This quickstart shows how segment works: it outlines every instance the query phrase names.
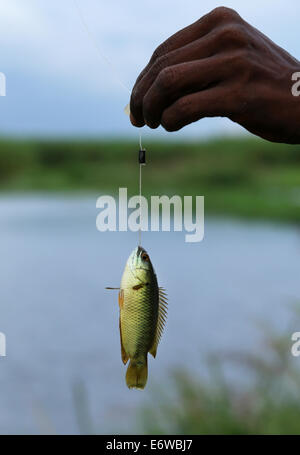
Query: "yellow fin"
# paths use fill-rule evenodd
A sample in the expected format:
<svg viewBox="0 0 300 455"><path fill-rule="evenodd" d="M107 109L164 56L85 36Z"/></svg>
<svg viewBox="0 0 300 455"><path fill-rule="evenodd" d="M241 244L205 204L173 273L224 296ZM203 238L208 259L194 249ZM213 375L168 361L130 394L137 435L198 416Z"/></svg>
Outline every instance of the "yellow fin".
<svg viewBox="0 0 300 455"><path fill-rule="evenodd" d="M130 116L130 104L129 103L125 106L124 110L125 114L129 116Z"/></svg>
<svg viewBox="0 0 300 455"><path fill-rule="evenodd" d="M147 362L147 357L144 358L146 359L141 360L131 359L126 373L126 383L128 387L128 388L133 389L131 388L140 389L144 389L145 385L146 385L148 373Z"/></svg>
<svg viewBox="0 0 300 455"><path fill-rule="evenodd" d="M120 335L121 353L121 357L124 364L126 364L129 358L124 348L122 340L121 322L121 318L119 318L119 329ZM119 295L119 303L120 311L122 307L124 302L124 291L122 290L120 290Z"/></svg>
<svg viewBox="0 0 300 455"><path fill-rule="evenodd" d="M118 302L120 310L122 309L124 301L124 291L125 290L121 289L118 295Z"/></svg>
<svg viewBox="0 0 300 455"><path fill-rule="evenodd" d="M154 341L152 346L150 350L149 351L151 355L155 358L156 356L157 348L162 335L167 315L167 298L165 290L163 288L159 288L159 301L158 318L156 332Z"/></svg>

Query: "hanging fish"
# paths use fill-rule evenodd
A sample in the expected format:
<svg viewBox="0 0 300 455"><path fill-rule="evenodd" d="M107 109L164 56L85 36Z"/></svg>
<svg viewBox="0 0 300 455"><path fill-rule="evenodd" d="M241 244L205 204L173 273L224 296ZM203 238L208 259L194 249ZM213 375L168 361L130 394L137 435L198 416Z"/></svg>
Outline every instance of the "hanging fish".
<svg viewBox="0 0 300 455"><path fill-rule="evenodd" d="M119 294L119 299L120 317L119 321L121 348L121 355L124 365L130 360L126 375L126 383L129 388L144 389L147 381L148 372L147 363L148 351L155 358L158 346L163 330L167 314L167 298L164 290L158 287L157 278L148 254L140 245L131 254L128 258L122 278Z"/></svg>

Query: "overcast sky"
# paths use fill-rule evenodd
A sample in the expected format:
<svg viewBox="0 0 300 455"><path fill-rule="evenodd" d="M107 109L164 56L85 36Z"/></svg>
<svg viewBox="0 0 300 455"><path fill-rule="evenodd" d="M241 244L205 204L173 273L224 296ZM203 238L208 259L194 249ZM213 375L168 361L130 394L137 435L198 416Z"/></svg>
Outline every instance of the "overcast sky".
<svg viewBox="0 0 300 455"><path fill-rule="evenodd" d="M99 55L92 41L83 27L74 0L0 0L0 71L7 75L7 97L0 97L0 133L11 135L78 135L82 136L117 135L127 136L136 135L136 130L131 127L122 109L128 103L129 95L115 79L113 71ZM180 0L124 1L77 0L86 21L102 53L112 62L120 79L130 88L156 46L174 32L190 23L217 6L223 5L233 7L246 19L300 60L299 20L300 16L299 0L274 0L218 1ZM227 119L207 119L186 128L181 132L171 134L172 138L186 136L202 138L208 135L229 134L242 131ZM145 133L153 137L159 134L167 138L171 135L161 129L155 131L144 129Z"/></svg>

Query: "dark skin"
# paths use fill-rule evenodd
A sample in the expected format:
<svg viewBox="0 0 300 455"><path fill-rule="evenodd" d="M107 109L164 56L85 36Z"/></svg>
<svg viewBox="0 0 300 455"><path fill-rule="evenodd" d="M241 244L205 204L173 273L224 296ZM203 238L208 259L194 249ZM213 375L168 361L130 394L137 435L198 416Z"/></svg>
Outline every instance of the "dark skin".
<svg viewBox="0 0 300 455"><path fill-rule="evenodd" d="M189 26L170 37L155 50L148 64L138 77L132 92L130 104L131 121L134 126L141 127L146 124L151 128L157 128L160 124L168 131L176 131L193 122L205 117L227 117L245 128L252 133L270 141L300 144L300 98L292 95L292 74L300 71L300 62L274 43L259 31L246 22L233 10L223 7L219 7Z"/></svg>

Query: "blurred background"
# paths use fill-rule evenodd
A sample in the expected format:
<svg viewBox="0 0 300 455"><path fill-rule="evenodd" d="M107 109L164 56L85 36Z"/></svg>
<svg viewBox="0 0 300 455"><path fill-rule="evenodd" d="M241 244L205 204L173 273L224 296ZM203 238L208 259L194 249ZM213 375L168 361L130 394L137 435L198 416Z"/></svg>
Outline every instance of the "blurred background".
<svg viewBox="0 0 300 455"><path fill-rule="evenodd" d="M9 0L0 2L1 70L7 77L7 97L0 97L0 252L0 329L7 337L7 357L0 358L0 434L128 433L197 434L300 433L300 360L291 356L291 333L300 330L300 171L300 147L269 143L255 138L227 119L206 119L177 133L143 129L144 144L148 151L148 163L144 171L144 195L205 195L205 239L199 244L185 244L184 233L144 233L142 243L149 253L161 284L169 294L169 316L157 358L149 360L149 382L144 392L129 391L125 384L125 370L120 357L117 294L104 290L105 286L118 286L127 257L137 242L137 235L129 232L101 233L96 230L96 199L103 194L118 194L118 187L127 187L130 196L138 193L138 131L131 126L123 110L130 96L114 78L111 67L100 56L85 29L74 1ZM130 88L157 45L171 34L190 23L220 4L215 1L170 2L106 2L77 0L80 10L100 50L112 63L120 79ZM296 37L300 7L297 1L230 1L222 4L236 9L247 20L296 57L300 58L300 44Z"/></svg>

